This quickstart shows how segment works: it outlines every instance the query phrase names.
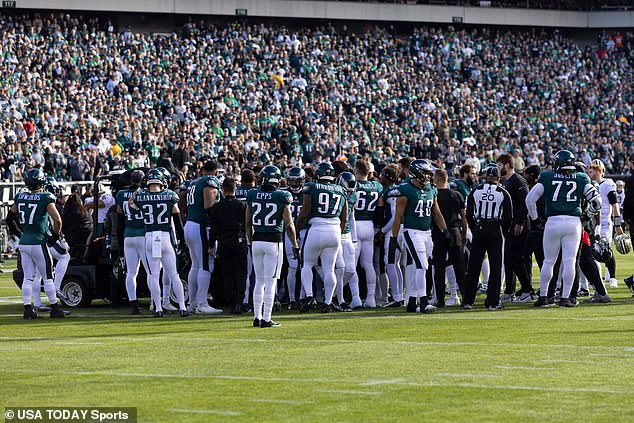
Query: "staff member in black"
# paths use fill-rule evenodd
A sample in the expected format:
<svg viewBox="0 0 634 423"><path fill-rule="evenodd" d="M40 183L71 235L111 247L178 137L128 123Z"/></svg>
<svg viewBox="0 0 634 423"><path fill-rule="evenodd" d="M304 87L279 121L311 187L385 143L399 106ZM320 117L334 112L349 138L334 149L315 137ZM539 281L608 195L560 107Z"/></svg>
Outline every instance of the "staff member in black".
<svg viewBox="0 0 634 423"><path fill-rule="evenodd" d="M448 263L453 265L456 278L456 282L461 293L464 297L464 282L465 276L464 253L463 247L466 243L467 225L464 197L457 191L447 187L448 176L446 171L439 169L434 174L434 182L438 191L437 201L442 214L445 220L451 239L448 241L434 222L432 229L434 277L434 282L438 307L445 307L445 270ZM449 259L447 263L447 255Z"/></svg>
<svg viewBox="0 0 634 423"><path fill-rule="evenodd" d="M492 164L483 169L487 180L475 188L468 196L466 218L473 235L472 247L465 284L465 291L463 299L463 308L472 309L476 298L478 278L485 253L487 253L490 261L490 274L485 305L489 310L494 311L502 308L500 302L503 236L510 230L512 222L513 208L510 195L499 183L499 171L496 165Z"/></svg>
<svg viewBox="0 0 634 423"><path fill-rule="evenodd" d="M529 271L527 267L524 253L528 232L528 213L525 202L526 197L529 191L527 182L522 176L515 173L513 157L507 153L497 158L497 164L504 187L511 197L513 208L513 220L511 228L505 240L504 253L504 264L507 275L512 272L516 275L521 285L516 302L529 302L535 299ZM513 300L516 286L514 278L510 277L506 281L505 294L503 298L509 301Z"/></svg>
<svg viewBox="0 0 634 423"><path fill-rule="evenodd" d="M225 295L228 303L232 305L232 314L242 314L242 303L244 294L247 270L247 256L248 252L244 226L246 209L246 205L235 198L236 184L233 178L228 177L223 180L222 187L223 199L211 208L211 230L209 242L211 247L218 240L218 251L223 278Z"/></svg>

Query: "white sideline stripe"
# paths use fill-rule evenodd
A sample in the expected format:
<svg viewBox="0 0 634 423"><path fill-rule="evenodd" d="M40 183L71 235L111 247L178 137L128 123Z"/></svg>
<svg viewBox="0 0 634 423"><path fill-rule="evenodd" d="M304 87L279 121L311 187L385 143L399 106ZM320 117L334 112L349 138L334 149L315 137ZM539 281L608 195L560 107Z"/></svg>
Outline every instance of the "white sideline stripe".
<svg viewBox="0 0 634 423"><path fill-rule="evenodd" d="M232 411L211 410L189 409L176 409L172 408L167 410L169 411L178 413L195 414L212 414L217 415L234 416L238 416L243 413Z"/></svg>
<svg viewBox="0 0 634 423"><path fill-rule="evenodd" d="M62 345L101 345L104 343L102 342L57 342L57 344Z"/></svg>
<svg viewBox="0 0 634 423"><path fill-rule="evenodd" d="M194 375L172 374L166 374L130 373L103 371L77 371L75 372L56 372L59 374L67 375L90 376L97 376L134 377L161 378L188 379L205 379L228 380L260 381L271 382L300 382L305 383L316 382L323 383L334 382L330 379L311 378L307 379L292 378L270 377L238 376L226 375ZM0 370L0 373L17 373L38 374L44 372L37 370Z"/></svg>
<svg viewBox="0 0 634 423"><path fill-rule="evenodd" d="M315 378L309 379L287 378L260 377L222 375L197 375L163 374L126 373L118 372L54 372L59 375L71 376L75 375L84 376L97 375L104 376L127 377L167 378L182 379L218 379L233 380L283 382L300 382L302 383L311 382L342 383L337 379L323 379ZM598 389L590 388L543 387L533 386L503 385L477 384L473 383L433 382L427 382L423 383L402 381L397 385L406 386L429 387L456 387L486 389L513 390L546 391L558 392L587 393L631 394L631 390ZM0 369L0 374L50 374L51 370L6 370ZM362 392L367 394L368 391L333 391L320 391L323 392L342 393L351 392ZM358 381L348 381L349 384L357 384L360 386L368 382ZM387 382L395 384L393 379ZM378 381L372 381L374 384Z"/></svg>
<svg viewBox="0 0 634 423"><path fill-rule="evenodd" d="M458 378L465 377L473 377L480 378L478 377L487 378L497 378L501 377L501 375L481 374L470 374L448 373L439 373L434 376L447 377L454 377Z"/></svg>
<svg viewBox="0 0 634 423"><path fill-rule="evenodd" d="M561 363L582 364L600 364L599 362L595 361L572 360L567 360L559 359L547 360L549 359L545 360L540 360L541 362L548 363Z"/></svg>
<svg viewBox="0 0 634 423"><path fill-rule="evenodd" d="M587 355L592 356L600 356L615 357L634 358L633 356L629 355L622 354L608 353L592 353ZM628 348L625 349L628 350Z"/></svg>
<svg viewBox="0 0 634 423"><path fill-rule="evenodd" d="M41 351L41 349L37 348L25 348L13 347L9 347L3 348L5 347L0 347L0 351Z"/></svg>
<svg viewBox="0 0 634 423"><path fill-rule="evenodd" d="M267 403L278 404L297 405L301 405L312 404L315 402L313 401L300 401L288 400L266 399L254 399L250 401L256 403Z"/></svg>
<svg viewBox="0 0 634 423"><path fill-rule="evenodd" d="M553 370L557 370L557 368L547 367L541 367L519 366L512 366L496 365L492 367L495 368L499 369L518 370L537 370L535 371L541 370L548 371ZM593 355L595 354L591 354L589 355Z"/></svg>
<svg viewBox="0 0 634 423"><path fill-rule="evenodd" d="M504 347L515 348L519 347L542 348L590 349L611 349L627 351L634 351L634 347L615 346L581 345L559 344L531 344L509 343L465 342L458 341L454 342L444 341L411 341L385 340L362 340L340 339L282 339L274 338L270 339L254 338L201 338L183 337L187 333L182 333L180 337L170 336L128 337L124 336L116 337L108 337L107 341L129 341L133 342L142 341L157 341L206 342L216 343L219 342L272 343L277 343L284 342L288 343L317 344L382 344L405 345L432 346L464 346L487 347ZM21 341L30 340L34 341L43 340L43 337L0 337L0 340L13 341ZM79 339L104 341L106 339L96 336L92 337L82 337ZM62 341L63 338L57 341Z"/></svg>
<svg viewBox="0 0 634 423"><path fill-rule="evenodd" d="M371 380L367 382L359 384L362 386L369 386L384 385L388 385L392 384L394 385L398 385L406 383L407 382L403 379L395 379L391 380Z"/></svg>
<svg viewBox="0 0 634 423"><path fill-rule="evenodd" d="M355 395L383 395L383 392L377 391L367 391L345 390L315 390L315 392L326 393L344 394Z"/></svg>

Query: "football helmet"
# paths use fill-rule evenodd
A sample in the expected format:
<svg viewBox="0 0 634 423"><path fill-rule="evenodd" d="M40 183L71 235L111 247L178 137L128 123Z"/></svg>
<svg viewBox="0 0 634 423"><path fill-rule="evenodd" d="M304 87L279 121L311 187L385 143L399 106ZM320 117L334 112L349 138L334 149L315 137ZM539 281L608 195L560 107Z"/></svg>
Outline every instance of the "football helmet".
<svg viewBox="0 0 634 423"><path fill-rule="evenodd" d="M332 164L328 162L321 162L317 167L315 175L318 182L334 183L335 179L335 170Z"/></svg>
<svg viewBox="0 0 634 423"><path fill-rule="evenodd" d="M46 182L45 189L49 192L53 194L57 197L61 196L63 190L61 186L57 184L55 180L52 176L48 176Z"/></svg>
<svg viewBox="0 0 634 423"><path fill-rule="evenodd" d="M266 165L260 172L260 178L262 186L267 186L272 187L276 190L278 188L281 180L281 172L278 167L271 165Z"/></svg>
<svg viewBox="0 0 634 423"><path fill-rule="evenodd" d="M604 263L608 261L612 258L612 253L611 246L605 238L601 238L600 240L596 241L592 247L592 252L593 256L596 261Z"/></svg>
<svg viewBox="0 0 634 423"><path fill-rule="evenodd" d="M354 175L350 172L342 172L337 179L337 183L345 189L349 193L355 192L356 187L356 179Z"/></svg>
<svg viewBox="0 0 634 423"><path fill-rule="evenodd" d="M29 190L34 191L42 188L47 185L47 179L44 173L41 169L32 169L25 175L24 181L26 186Z"/></svg>
<svg viewBox="0 0 634 423"><path fill-rule="evenodd" d="M632 244L629 235L623 233L616 236L614 239L615 248L619 253L624 255L629 253L632 248Z"/></svg>
<svg viewBox="0 0 634 423"><path fill-rule="evenodd" d="M429 182L432 175L433 175L434 169L431 164L427 159L415 159L410 165L409 172L412 177L425 184Z"/></svg>
<svg viewBox="0 0 634 423"><path fill-rule="evenodd" d="M147 173L147 185L154 184L159 184L164 187L165 186L167 186L167 182L165 178L165 176L163 172L157 168L153 168L155 169L150 169Z"/></svg>
<svg viewBox="0 0 634 423"><path fill-rule="evenodd" d="M572 172L576 171L575 162L575 157L570 151L566 150L561 150L555 155L554 162L554 169L559 172Z"/></svg>
<svg viewBox="0 0 634 423"><path fill-rule="evenodd" d="M287 183L289 190L293 193L299 193L302 189L305 182L306 176L305 171L301 167L295 166L288 171L287 176Z"/></svg>

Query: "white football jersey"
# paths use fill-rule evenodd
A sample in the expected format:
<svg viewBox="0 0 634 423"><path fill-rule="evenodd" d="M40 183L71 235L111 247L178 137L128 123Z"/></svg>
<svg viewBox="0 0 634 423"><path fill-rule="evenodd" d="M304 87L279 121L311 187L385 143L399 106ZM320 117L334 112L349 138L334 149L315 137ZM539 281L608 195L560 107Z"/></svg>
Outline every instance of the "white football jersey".
<svg viewBox="0 0 634 423"><path fill-rule="evenodd" d="M625 191L623 190L620 194L618 191L616 192L617 202L621 211L623 210L623 205L625 197Z"/></svg>
<svg viewBox="0 0 634 423"><path fill-rule="evenodd" d="M616 186L615 182L611 179L604 179L599 185L599 192L601 196L602 201L601 216L601 221L610 221L612 214L612 210L610 202L608 199L608 194L613 191L616 193Z"/></svg>

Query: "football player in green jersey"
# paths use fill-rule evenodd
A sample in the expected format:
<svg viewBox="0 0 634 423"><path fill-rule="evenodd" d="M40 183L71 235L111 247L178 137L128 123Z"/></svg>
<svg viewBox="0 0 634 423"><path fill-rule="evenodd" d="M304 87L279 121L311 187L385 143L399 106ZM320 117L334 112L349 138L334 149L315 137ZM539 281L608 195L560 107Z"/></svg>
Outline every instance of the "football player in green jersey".
<svg viewBox="0 0 634 423"><path fill-rule="evenodd" d="M61 318L65 317L63 310L59 307L53 277L52 259L47 244L52 247L61 237L61 218L55 206L56 199L54 195L45 191L46 177L41 169L32 169L26 174L25 183L30 192L21 192L15 196L13 205L8 213L6 220L8 226L15 235L19 235L20 239L19 249L24 276L22 286L22 292L24 304L24 319L36 319L39 315L33 310L31 299L33 292L33 282L37 269L44 280L44 289L51 305L50 318ZM48 237L49 225L49 216L54 226L52 232ZM22 231L16 230L18 222L22 227Z"/></svg>
<svg viewBox="0 0 634 423"><path fill-rule="evenodd" d="M190 305L190 310L199 314L215 314L223 312L208 305L207 298L213 267L213 254L209 254L209 221L208 214L211 213L211 208L219 199L220 184L216 176L218 172L216 161L207 161L203 167L201 176L190 183L187 192L187 216L185 226L185 241L189 250L192 265L188 275L188 286Z"/></svg>
<svg viewBox="0 0 634 423"><path fill-rule="evenodd" d="M137 288L137 277L140 263L142 263L147 274L149 274L149 270L146 257L145 238L145 229L144 218L142 210L130 207L128 201L141 186L145 177L144 171L139 170L134 170L130 175L130 187L119 191L116 196L118 232L119 239L125 240L120 245L124 247L120 255L125 257L126 265L126 289L131 308L131 314L135 315L140 313L136 290Z"/></svg>
<svg viewBox="0 0 634 423"><path fill-rule="evenodd" d="M355 163L355 175L357 180L356 189L357 198L355 206L355 218L358 241L356 253L357 258L365 272L367 290L367 294L364 306L366 308L375 308L376 304L375 295L377 279L377 272L374 266L375 246L374 240L376 232L374 221L374 215L377 209L383 206L383 201L381 195L383 188L379 182L367 180L370 170L369 162L359 158Z"/></svg>
<svg viewBox="0 0 634 423"><path fill-rule="evenodd" d="M340 309L344 311L350 311L354 308L358 308L362 307L359 290L358 276L356 270L356 249L357 241L355 219L355 211L354 206L357 200L356 183L355 175L350 172L346 171L338 175L337 183L343 187L347 192L348 196L348 221L341 235L341 247L338 252L335 272L337 279L336 293ZM343 297L343 292L345 284L349 284L352 297L351 305L346 304ZM331 308L325 308L324 311L329 312Z"/></svg>
<svg viewBox="0 0 634 423"><path fill-rule="evenodd" d="M547 297L548 285L553 273L553 269L560 251L562 255L563 280L560 307L567 307L573 306L569 298L575 275L575 262L581 238L582 228L580 217L582 213L582 201L584 197L588 202L587 214L593 216L600 212L602 204L600 194L592 184L589 177L584 173L576 172L574 155L566 150L561 150L555 155L554 171L545 171L540 174L538 181L526 197L526 203L531 220L536 220L538 216L536 201L543 196L545 200L545 215L547 219L544 229L543 245L544 249L544 261L540 275L540 296L535 306L548 305Z"/></svg>
<svg viewBox="0 0 634 423"><path fill-rule="evenodd" d="M147 174L147 188L134 194L129 201L130 207L143 213L145 229L145 254L147 258L148 272L148 283L154 308L154 317L163 317L163 311L159 281L161 266L169 278L178 303L181 317L190 316L185 306L184 292L176 264L176 257L171 237L172 223L174 227L179 245L183 243L183 228L178 205L178 196L172 191L165 188L168 182L160 171L156 169L150 169Z"/></svg>
<svg viewBox="0 0 634 423"><path fill-rule="evenodd" d="M287 190L292 194L292 202L290 206L292 220L295 222L300 212L303 198L302 191L306 176L304 170L300 167L296 166L289 170L286 177L287 185ZM297 309L296 294L297 272L299 265L299 257L295 257L292 250L292 244L287 234L285 237L285 252L288 264L288 272L286 280L288 289L289 299L288 309L293 310ZM297 233L298 243L306 231L302 231L302 233Z"/></svg>
<svg viewBox="0 0 634 423"><path fill-rule="evenodd" d="M385 167L381 172L380 178L384 188L382 195L384 206L384 224L381 230L385 236L384 243L386 268L392 294L393 301L387 304L388 307L399 307L403 305L403 270L401 266L402 258L401 250L403 245L403 233L402 224L397 238L398 248L394 250L390 253L389 244L393 221L396 209L396 203L400 193L396 188L399 181L399 168L396 164L392 164ZM413 275L408 275L411 280Z"/></svg>
<svg viewBox="0 0 634 423"><path fill-rule="evenodd" d="M302 246L302 255L301 280L306 296L299 312L306 312L314 305L313 292L313 270L320 258L324 277L325 299L326 306L330 307L336 285L335 267L338 251L341 246L341 235L347 223L348 210L347 201L347 192L339 185L335 184L335 170L330 162L321 162L316 169L316 182L307 183L304 187L303 203L301 212L297 220L297 229L301 231L308 223L308 227Z"/></svg>
<svg viewBox="0 0 634 423"><path fill-rule="evenodd" d="M253 292L254 318L253 326L265 328L279 326L271 317L276 291L276 283L280 276L283 260L283 233L285 226L295 257L299 256L299 249L296 238L295 228L292 220L290 206L293 197L290 192L278 189L281 181L281 172L277 167L268 165L264 167L260 173L262 184L261 188L254 188L247 193L246 229L249 242L252 246L252 252L256 281Z"/></svg>
<svg viewBox="0 0 634 423"><path fill-rule="evenodd" d="M433 168L427 159L418 159L411 162L410 169L411 181L401 184L396 188L400 194L397 200L389 247L389 254L399 248L397 239L400 229L401 222L403 222L403 235L406 247L414 262L414 281L406 281L409 298L408 309L417 301L413 294L415 289L420 302L420 313L429 313L434 311L435 307L429 304L426 286L426 273L432 251L431 227L432 218L447 240L450 236L436 199L437 194L435 189L430 183L433 172Z"/></svg>

